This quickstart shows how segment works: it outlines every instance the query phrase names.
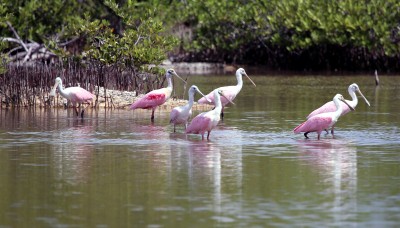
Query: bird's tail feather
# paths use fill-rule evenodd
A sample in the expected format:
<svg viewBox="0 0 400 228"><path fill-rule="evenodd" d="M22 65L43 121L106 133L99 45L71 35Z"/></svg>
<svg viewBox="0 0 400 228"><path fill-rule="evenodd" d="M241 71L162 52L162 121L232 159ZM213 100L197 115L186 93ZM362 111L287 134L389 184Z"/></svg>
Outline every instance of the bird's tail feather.
<svg viewBox="0 0 400 228"><path fill-rule="evenodd" d="M303 122L303 123L296 127L293 131L295 133L301 133L301 128L304 124L306 122Z"/></svg>

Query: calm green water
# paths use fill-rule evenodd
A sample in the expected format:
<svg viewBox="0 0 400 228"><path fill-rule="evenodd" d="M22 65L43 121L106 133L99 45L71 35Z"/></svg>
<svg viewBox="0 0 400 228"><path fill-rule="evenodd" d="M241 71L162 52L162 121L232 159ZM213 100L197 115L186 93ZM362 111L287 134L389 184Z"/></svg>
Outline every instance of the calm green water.
<svg viewBox="0 0 400 228"><path fill-rule="evenodd" d="M156 112L155 124L150 124L150 111L101 110L88 112L83 120L74 117L72 110L55 109L45 110L0 110L0 227L280 227L284 226L305 227L396 227L400 222L400 77L381 77L381 87L375 88L373 77L333 76L329 77L301 76L281 77L253 75L249 73L258 86L254 88L246 79L243 90L235 100L236 105L226 109L225 119L211 134L210 141L202 141L200 136L183 134L182 127L175 134L168 122L169 113L162 110ZM324 134L318 142L315 133L309 134L310 140L292 133L293 128L302 122L310 111L341 93L348 99L347 86L356 82L372 104L369 108L361 99L355 111L340 119L337 125L335 138ZM220 85L236 84L233 75L221 76L190 76L189 84L195 83L204 93ZM182 94L182 85L177 81L176 95Z"/></svg>

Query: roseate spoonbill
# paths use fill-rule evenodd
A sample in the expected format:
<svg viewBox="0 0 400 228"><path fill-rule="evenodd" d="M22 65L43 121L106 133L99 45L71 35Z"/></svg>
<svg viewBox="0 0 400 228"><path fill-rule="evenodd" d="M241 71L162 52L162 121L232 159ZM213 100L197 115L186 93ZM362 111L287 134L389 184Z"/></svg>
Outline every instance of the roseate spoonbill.
<svg viewBox="0 0 400 228"><path fill-rule="evenodd" d="M223 120L224 114L224 108L229 102L234 100L237 95L241 90L243 85L242 75L245 75L251 82L255 87L256 85L247 74L243 68L239 68L236 72L237 85L235 86L228 86L220 87L217 89L223 91L224 94L226 98L223 97L221 98L222 106L221 116ZM200 104L213 104L214 102L214 94L215 93L211 92L204 97L198 100L199 105ZM211 102L206 99L207 98L212 101Z"/></svg>
<svg viewBox="0 0 400 228"><path fill-rule="evenodd" d="M93 99L95 95L84 89L80 87L70 87L63 89L62 81L60 77L55 78L55 84L49 95L51 96L55 96L56 90L58 87L59 92L63 97L72 102L72 104L77 115L78 116L79 114L76 105L77 102L79 104L86 103L89 105L87 106L91 105L89 101ZM85 108L83 108L81 112L81 118L83 118Z"/></svg>
<svg viewBox="0 0 400 228"><path fill-rule="evenodd" d="M370 103L362 93L359 87L355 82L348 87L348 92L352 98L352 100L346 100L347 103L354 109L355 109L358 103L358 99L356 93L357 91L365 101L369 107ZM310 113L307 117L307 119L311 118L313 116L322 113L329 112L333 112L337 109L333 101L329 101L319 108ZM343 116L350 112L350 108L342 103L341 104L343 110L341 114L341 116ZM327 129L324 130L328 133Z"/></svg>
<svg viewBox="0 0 400 228"><path fill-rule="evenodd" d="M176 132L176 125L180 124L184 124L186 130L188 121L192 114L192 108L194 101L194 96L196 92L200 93L203 97L205 96L199 89L196 85L192 85L189 89L188 93L189 99L188 103L186 105L173 108L170 114L170 123L174 123L174 132Z"/></svg>
<svg viewBox="0 0 400 228"><path fill-rule="evenodd" d="M338 120L339 116L340 117L343 110L340 101L344 102L351 110L356 110L349 104L348 104L341 94L336 94L334 98L333 97L333 101L336 107L336 111L332 112L329 112L321 113L311 117L307 120L298 126L294 129L294 133L298 133L305 132L304 135L307 139L308 138L307 134L311 132L317 132L318 136L318 140L320 139L320 135L321 133L324 129L328 129L332 127L332 135L334 135L334 131L333 129L335 124Z"/></svg>
<svg viewBox="0 0 400 228"><path fill-rule="evenodd" d="M201 113L194 118L189 125L186 130L187 135L188 134L201 134L202 136L202 140L204 140L204 134L207 130L207 140L209 140L209 136L212 129L219 123L221 114L222 107L221 96L228 100L228 102L235 104L231 101L225 96L223 91L216 88L213 92L213 96L215 104L215 108L213 110L206 112Z"/></svg>
<svg viewBox="0 0 400 228"><path fill-rule="evenodd" d="M161 105L165 103L170 97L173 89L172 78L173 75L177 77L186 83L173 69L168 69L166 72L166 76L168 84L169 85L165 88L154 90L148 93L143 97L133 103L129 108L133 110L138 108L145 109L152 109L151 120L153 123L154 119L154 113L156 108Z"/></svg>

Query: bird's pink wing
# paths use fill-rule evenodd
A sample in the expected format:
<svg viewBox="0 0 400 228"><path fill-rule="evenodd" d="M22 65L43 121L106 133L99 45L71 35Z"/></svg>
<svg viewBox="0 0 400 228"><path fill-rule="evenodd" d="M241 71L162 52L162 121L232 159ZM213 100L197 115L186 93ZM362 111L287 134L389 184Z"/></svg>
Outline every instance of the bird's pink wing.
<svg viewBox="0 0 400 228"><path fill-rule="evenodd" d="M328 128L329 126L332 122L332 117L330 116L322 115L318 115L312 117L298 126L293 130L295 134L296 133L305 132L310 132L321 131Z"/></svg>
<svg viewBox="0 0 400 228"><path fill-rule="evenodd" d="M202 133L206 131L208 126L209 126L211 121L210 118L206 117L203 112L195 117L187 128L186 131L186 133L190 133L197 134Z"/></svg>
<svg viewBox="0 0 400 228"><path fill-rule="evenodd" d="M323 113L331 112L335 112L337 110L336 106L333 101L329 101L331 102L328 102L319 108L310 113L307 117L307 119L308 119L316 115ZM352 110L345 104L346 103L340 102L341 108L342 106L342 111L341 116L345 115Z"/></svg>
<svg viewBox="0 0 400 228"><path fill-rule="evenodd" d="M92 99L96 96L95 95L84 89L80 87L69 87L63 90L69 97L67 98L73 102L84 102Z"/></svg>
<svg viewBox="0 0 400 228"><path fill-rule="evenodd" d="M223 88L223 92L224 96L221 96L221 102L223 106L225 106L230 103L227 99L227 98L231 101L233 101L235 98L237 94L236 87L230 86Z"/></svg>
<svg viewBox="0 0 400 228"><path fill-rule="evenodd" d="M328 102L323 105L317 109L316 109L307 116L307 119L311 118L313 116L323 113L330 112L334 112L336 111L336 107L333 101L329 101L331 102Z"/></svg>
<svg viewBox="0 0 400 228"><path fill-rule="evenodd" d="M218 88L221 92L222 90L225 97L223 97L222 95L221 98L221 102L224 107L226 105L230 102L225 98L226 97L232 101L233 101L237 95L236 88L235 86L226 86ZM198 100L199 105L200 104L214 104L214 92L212 91L204 97ZM206 97L213 102L208 102L205 97Z"/></svg>
<svg viewBox="0 0 400 228"><path fill-rule="evenodd" d="M160 105L166 102L166 94L163 92L159 90L155 90L148 93L143 97L138 100L132 104L130 108L133 109L141 108L144 109L149 109Z"/></svg>
<svg viewBox="0 0 400 228"><path fill-rule="evenodd" d="M342 107L342 111L341 116L343 116L350 112L351 110L350 109L345 103L341 102L340 103Z"/></svg>
<svg viewBox="0 0 400 228"><path fill-rule="evenodd" d="M213 91L211 92L204 97L201 98L198 100L199 105L200 104L214 104L214 93ZM207 99L205 97L207 97L210 101L211 99L211 102L207 101Z"/></svg>

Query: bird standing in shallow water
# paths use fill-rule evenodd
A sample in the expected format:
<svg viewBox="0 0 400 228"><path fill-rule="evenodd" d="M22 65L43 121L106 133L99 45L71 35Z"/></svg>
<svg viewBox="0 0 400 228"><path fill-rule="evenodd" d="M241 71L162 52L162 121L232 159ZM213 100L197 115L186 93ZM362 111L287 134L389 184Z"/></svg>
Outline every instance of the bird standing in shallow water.
<svg viewBox="0 0 400 228"><path fill-rule="evenodd" d="M209 140L209 136L212 129L216 127L220 120L221 111L222 109L221 96L227 99L229 98L225 97L225 96L223 91L216 88L213 92L213 97L215 98L214 103L215 101L215 107L213 110L206 112L201 113L194 118L187 128L186 131L187 134L201 134L202 136L202 140L204 140L204 134L207 130L207 140ZM234 104L231 100L227 100L233 104Z"/></svg>
<svg viewBox="0 0 400 228"><path fill-rule="evenodd" d="M345 105L344 103L340 103L343 111L342 110L341 116L343 116L350 112L352 110L348 107L350 106L354 109L352 109L353 111L356 107L358 103L358 99L356 93L357 91L365 101L369 107L370 103L362 93L359 87L355 82L348 87L348 92L349 94L352 98L352 100L346 100L346 101L349 106ZM307 117L307 119L311 118L311 117L321 113L329 112L333 112L337 109L335 104L333 101L329 101L319 108L310 113ZM327 133L328 133L328 129L325 129ZM333 127L331 131L332 133L333 129Z"/></svg>
<svg viewBox="0 0 400 228"><path fill-rule="evenodd" d="M346 101L341 94L337 94L333 99L333 101L336 107L336 111L332 112L329 112L321 113L311 117L307 120L298 126L294 129L294 133L298 133L305 132L304 135L307 139L308 138L307 134L311 132L317 132L318 136L318 140L320 139L320 135L321 133L324 129L328 129L332 127L332 135L334 135L334 131L333 129L335 124L338 120L338 119L341 115L343 109L340 102L341 101L346 104L349 108L350 110L354 110L354 108L349 105Z"/></svg>
<svg viewBox="0 0 400 228"><path fill-rule="evenodd" d="M174 132L176 132L176 125L180 124L184 124L186 130L188 121L192 114L192 107L194 103L194 96L196 92L200 93L203 97L205 96L199 89L196 85L192 85L189 89L188 93L189 97L189 100L187 104L183 106L176 107L171 111L170 116L170 123L174 123Z"/></svg>
<svg viewBox="0 0 400 228"><path fill-rule="evenodd" d="M88 103L88 105L90 105L89 101L93 99L95 95L86 90L80 87L70 87L63 89L61 77L57 77L55 80L55 84L53 88L50 93L50 96L55 96L56 90L58 88L60 94L65 98L71 102L78 117L79 113L77 109L76 104ZM85 108L83 108L81 112L81 118L83 118Z"/></svg>
<svg viewBox="0 0 400 228"><path fill-rule="evenodd" d="M255 87L256 85L246 73L244 69L240 68L236 70L237 85L233 86L226 86L217 88L218 90L223 91L223 93L225 97L221 97L222 107L221 114L222 120L224 116L224 107L229 103L234 100L237 95L241 90L243 85L242 75L245 75L251 82ZM204 97L198 100L199 105L200 104L214 104L215 102L214 92L211 92Z"/></svg>
<svg viewBox="0 0 400 228"><path fill-rule="evenodd" d="M173 69L168 69L166 73L167 83L168 81L168 87L155 90L154 90L146 94L141 98L133 103L129 108L133 110L138 108L145 109L152 109L151 120L153 123L154 121L154 113L156 108L161 105L165 103L170 97L172 93L173 88L172 81L172 77L173 75L177 77L186 83Z"/></svg>

